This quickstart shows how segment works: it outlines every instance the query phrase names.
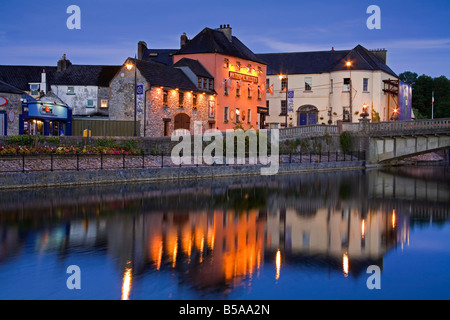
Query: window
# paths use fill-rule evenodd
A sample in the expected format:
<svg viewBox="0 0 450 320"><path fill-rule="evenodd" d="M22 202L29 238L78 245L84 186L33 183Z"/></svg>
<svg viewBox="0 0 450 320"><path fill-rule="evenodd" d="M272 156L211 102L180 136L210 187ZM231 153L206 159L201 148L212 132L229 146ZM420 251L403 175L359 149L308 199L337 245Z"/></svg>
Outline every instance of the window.
<svg viewBox="0 0 450 320"><path fill-rule="evenodd" d="M87 102L87 107L89 108L93 108L95 107L94 102L94 100L92 99L88 99Z"/></svg>
<svg viewBox="0 0 450 320"><path fill-rule="evenodd" d="M183 92L179 92L179 107L181 108L183 107L184 99L184 94Z"/></svg>
<svg viewBox="0 0 450 320"><path fill-rule="evenodd" d="M163 131L164 136L169 136L170 126L170 119L166 119L162 120L164 121L164 128L163 126L164 133Z"/></svg>
<svg viewBox="0 0 450 320"><path fill-rule="evenodd" d="M331 79L330 82L330 93L333 93L333 89L334 91L333 86L333 79Z"/></svg>
<svg viewBox="0 0 450 320"><path fill-rule="evenodd" d="M343 121L347 121L346 122L350 121L350 107L343 107Z"/></svg>
<svg viewBox="0 0 450 320"><path fill-rule="evenodd" d="M102 99L101 102L100 107L103 108L108 108L108 100Z"/></svg>
<svg viewBox="0 0 450 320"><path fill-rule="evenodd" d="M203 86L203 78L199 77L198 78L198 87L200 90Z"/></svg>
<svg viewBox="0 0 450 320"><path fill-rule="evenodd" d="M238 60L237 65L237 70L235 71L240 72L241 66L241 64Z"/></svg>
<svg viewBox="0 0 450 320"><path fill-rule="evenodd" d="M229 119L229 108L230 107L226 106L224 108L224 121L228 121Z"/></svg>
<svg viewBox="0 0 450 320"><path fill-rule="evenodd" d="M227 96L229 95L229 92L228 81L226 78L224 81L224 95Z"/></svg>
<svg viewBox="0 0 450 320"><path fill-rule="evenodd" d="M349 92L350 90L350 78L344 78L344 82L343 91L345 92Z"/></svg>
<svg viewBox="0 0 450 320"><path fill-rule="evenodd" d="M267 100L266 101L267 115L269 115L270 111L270 102L271 101Z"/></svg>
<svg viewBox="0 0 450 320"><path fill-rule="evenodd" d="M287 101L285 100L281 100L281 111L280 115L286 115L287 113Z"/></svg>
<svg viewBox="0 0 450 320"><path fill-rule="evenodd" d="M266 88L267 90L270 86L270 80L268 77L266 80Z"/></svg>
<svg viewBox="0 0 450 320"><path fill-rule="evenodd" d="M73 86L71 87L67 87L67 91L66 94L69 95L75 95L75 91Z"/></svg>
<svg viewBox="0 0 450 320"><path fill-rule="evenodd" d="M305 77L305 91L311 91L312 89L312 77Z"/></svg>
<svg viewBox="0 0 450 320"><path fill-rule="evenodd" d="M163 92L163 105L166 106L168 105L168 92L169 91L165 90Z"/></svg>
<svg viewBox="0 0 450 320"><path fill-rule="evenodd" d="M229 60L230 59L226 58L224 60L224 68L229 68Z"/></svg>
<svg viewBox="0 0 450 320"><path fill-rule="evenodd" d="M369 79L367 78L363 78L363 92L368 92L368 85Z"/></svg>
<svg viewBox="0 0 450 320"><path fill-rule="evenodd" d="M196 108L197 106L197 94L193 94L193 107Z"/></svg>
<svg viewBox="0 0 450 320"><path fill-rule="evenodd" d="M236 123L240 123L240 108L236 108L235 116L236 120Z"/></svg>
<svg viewBox="0 0 450 320"><path fill-rule="evenodd" d="M208 89L209 85L209 80L208 78L204 78L203 81L203 87L204 89Z"/></svg>
<svg viewBox="0 0 450 320"><path fill-rule="evenodd" d="M257 95L257 99L260 100L261 100L261 87L259 84L257 90L258 90L257 93L258 91Z"/></svg>
<svg viewBox="0 0 450 320"><path fill-rule="evenodd" d="M39 96L39 91L40 85L38 84L30 84L30 95L34 97L37 96Z"/></svg>
<svg viewBox="0 0 450 320"><path fill-rule="evenodd" d="M247 94L248 92L248 98L251 99L252 97L252 88L250 84L248 87Z"/></svg>
<svg viewBox="0 0 450 320"><path fill-rule="evenodd" d="M240 87L238 86L236 86L236 96L239 97L240 97Z"/></svg>
<svg viewBox="0 0 450 320"><path fill-rule="evenodd" d="M281 90L284 91L287 89L288 85L288 80L287 78L283 78L281 81Z"/></svg>
<svg viewBox="0 0 450 320"><path fill-rule="evenodd" d="M214 89L214 79L209 79L209 90L213 91Z"/></svg>
<svg viewBox="0 0 450 320"><path fill-rule="evenodd" d="M248 109L247 112L247 123L250 124L251 122L251 109Z"/></svg>

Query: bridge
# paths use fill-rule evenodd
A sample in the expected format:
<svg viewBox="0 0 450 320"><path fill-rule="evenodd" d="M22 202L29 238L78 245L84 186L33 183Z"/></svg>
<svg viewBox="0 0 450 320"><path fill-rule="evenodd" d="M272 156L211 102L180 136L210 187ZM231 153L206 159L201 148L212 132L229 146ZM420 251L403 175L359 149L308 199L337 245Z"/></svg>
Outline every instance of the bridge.
<svg viewBox="0 0 450 320"><path fill-rule="evenodd" d="M317 137L327 135L334 136L338 136L346 131L351 133L354 141L354 146L361 150L366 151L366 161L370 164L380 164L388 162L397 161L404 158L450 148L450 119L419 120L409 121L381 122L370 123L369 119L360 119L360 123L348 123L342 122L335 126L329 125L317 125L311 126L295 127L280 129L280 140Z"/></svg>

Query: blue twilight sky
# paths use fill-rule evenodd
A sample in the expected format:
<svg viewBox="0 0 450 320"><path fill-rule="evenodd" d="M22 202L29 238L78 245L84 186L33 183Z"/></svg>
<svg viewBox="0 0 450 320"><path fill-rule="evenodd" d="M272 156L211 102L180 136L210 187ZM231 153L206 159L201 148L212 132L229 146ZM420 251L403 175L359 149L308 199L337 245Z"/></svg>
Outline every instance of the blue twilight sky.
<svg viewBox="0 0 450 320"><path fill-rule="evenodd" d="M185 32L190 39L205 27L217 28L222 24L230 24L234 34L255 53L329 50L333 47L337 50L351 49L359 43L368 49L383 48L388 49L388 64L397 74L410 71L435 77L444 75L450 78L450 0L416 0L348 0L344 1L330 0L283 0L279 1L267 0L249 1L147 0L124 1L120 0L0 0L0 65L55 65L64 53L75 64L122 64L127 57L136 55L137 41L144 40L151 48L178 48L180 35ZM381 10L381 30L369 30L365 24L370 15L365 12L370 5L378 5ZM70 5L78 5L81 11L81 30L69 30L65 23L71 15L65 12Z"/></svg>

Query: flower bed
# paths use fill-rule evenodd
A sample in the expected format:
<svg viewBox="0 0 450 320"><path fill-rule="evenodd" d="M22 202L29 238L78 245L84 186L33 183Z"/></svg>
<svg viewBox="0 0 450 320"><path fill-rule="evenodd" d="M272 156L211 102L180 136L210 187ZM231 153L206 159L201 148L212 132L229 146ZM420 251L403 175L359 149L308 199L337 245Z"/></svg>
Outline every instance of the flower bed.
<svg viewBox="0 0 450 320"><path fill-rule="evenodd" d="M101 146L85 146L81 147L67 146L61 145L56 147L47 146L37 147L17 145L18 146L8 145L4 146L0 144L0 155L19 155L24 154L28 155L35 154L97 154L125 154L127 155L136 154L137 152L128 151L122 148L111 147Z"/></svg>

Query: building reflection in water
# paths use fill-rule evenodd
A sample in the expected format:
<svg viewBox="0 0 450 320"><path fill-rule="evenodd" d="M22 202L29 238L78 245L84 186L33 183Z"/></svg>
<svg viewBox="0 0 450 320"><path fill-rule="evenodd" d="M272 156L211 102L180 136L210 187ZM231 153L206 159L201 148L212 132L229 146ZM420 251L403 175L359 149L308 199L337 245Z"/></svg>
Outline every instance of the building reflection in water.
<svg viewBox="0 0 450 320"><path fill-rule="evenodd" d="M366 271L367 265L376 264L382 268L384 255L393 248L409 244L409 216L413 214L410 199L371 198L370 187L377 184L358 176L345 180L313 177L305 178L285 179L261 186L222 186L216 190L206 188L187 191L184 195L177 190L163 194L147 195L140 193L120 194L121 198L115 194L108 199L102 194L99 199L87 202L85 197L77 203L53 205L41 209L11 208L0 210L2 226L0 230L1 241L0 262L20 251L25 242L21 237L30 225L32 231L38 230L35 242L37 252L58 251L62 256L74 248L105 248L122 274L122 300L132 298L133 282L136 276L156 272L170 272L177 275L181 282L199 290L213 290L228 293L236 287L250 286L253 278L259 276L263 268L272 268L274 282L283 278L283 265L342 273L346 277L357 276ZM435 205L447 217L448 207L446 202L443 209ZM54 221L54 226L49 229L47 221Z"/></svg>

